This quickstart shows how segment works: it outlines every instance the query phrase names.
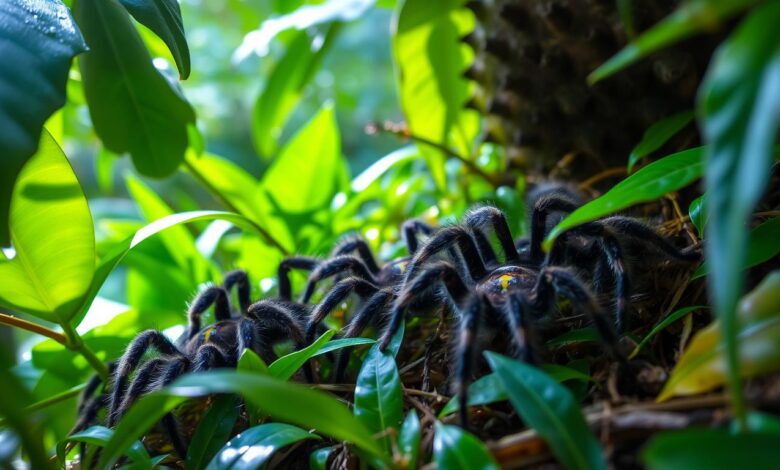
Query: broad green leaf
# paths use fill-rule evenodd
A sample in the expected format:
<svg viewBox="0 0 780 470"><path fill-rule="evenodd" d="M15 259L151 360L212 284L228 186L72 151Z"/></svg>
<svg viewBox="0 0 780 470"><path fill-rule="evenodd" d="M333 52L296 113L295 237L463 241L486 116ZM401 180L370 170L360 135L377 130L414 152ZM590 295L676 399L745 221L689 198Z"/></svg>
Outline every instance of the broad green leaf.
<svg viewBox="0 0 780 470"><path fill-rule="evenodd" d="M162 231L180 224L212 220L225 220L245 229L251 232L257 232L258 228L255 223L238 214L218 211L193 211L174 214L155 221L138 230L135 234L114 245L101 259L95 271L95 275L87 293L83 298L80 304L75 324L79 323L88 310L109 275L131 250L146 239Z"/></svg>
<svg viewBox="0 0 780 470"><path fill-rule="evenodd" d="M310 470L327 470L327 462L330 454L332 450L332 447L325 447L313 451L310 455L309 462L309 466Z"/></svg>
<svg viewBox="0 0 780 470"><path fill-rule="evenodd" d="M333 330L329 330L324 333L314 342L310 345L300 350L291 353L279 358L268 367L268 371L271 376L283 380L287 380L294 375L297 370L329 341L336 332Z"/></svg>
<svg viewBox="0 0 780 470"><path fill-rule="evenodd" d="M56 447L56 453L60 462L64 465L66 456L65 452L66 446L69 442L77 442L99 447L104 447L113 434L113 430L102 426L97 425L86 429L78 433L70 435L65 439L59 442ZM150 462L151 458L145 448L139 441L135 441L127 451L127 456L136 462Z"/></svg>
<svg viewBox="0 0 780 470"><path fill-rule="evenodd" d="M313 37L305 30L297 32L284 54L271 72L255 104L252 123L252 134L257 152L263 157L269 159L276 153L284 126L299 100L305 87L316 73L322 61L337 37L341 26L337 23L329 26L324 39Z"/></svg>
<svg viewBox="0 0 780 470"><path fill-rule="evenodd" d="M55 111L63 106L66 100L65 89L69 70L74 56L86 50L86 44L71 18L70 10L60 0L29 0L25 1L2 1L0 5L0 53L5 65L0 68L0 140L3 144L3 154L0 160L0 246L8 246L10 239L8 223L12 189L17 176L25 163L37 151L44 124Z"/></svg>
<svg viewBox="0 0 780 470"><path fill-rule="evenodd" d="M379 344L374 344L367 354L357 377L354 398L354 415L360 421L374 434L385 432L390 428L398 429L401 423L403 409L400 378L396 365L394 356L390 350L383 352L379 350ZM391 437L386 435L381 441L384 447L386 454L390 455L392 451Z"/></svg>
<svg viewBox="0 0 780 470"><path fill-rule="evenodd" d="M268 374L268 367L263 360L255 352L250 349L245 349L240 358L237 365L237 370L249 373Z"/></svg>
<svg viewBox="0 0 780 470"><path fill-rule="evenodd" d="M390 153L379 159L352 180L351 185L351 190L355 193L360 193L364 191L377 181L389 171L399 165L409 161L418 157L419 153L416 147L412 146L405 146Z"/></svg>
<svg viewBox="0 0 780 470"><path fill-rule="evenodd" d="M747 255L741 267L742 270L752 267L767 261L775 257L780 251L780 217L776 217L766 221L752 230L749 235L749 241L747 251ZM697 270L692 277L692 279L697 279L706 275L710 272L710 263L706 260Z"/></svg>
<svg viewBox="0 0 780 470"><path fill-rule="evenodd" d="M459 38L473 29L473 18L468 11L461 9L462 0L449 0L437 2L426 0L405 0L398 3L393 24L392 43L401 106L411 133L435 143L450 147L462 155L469 156L479 130L478 117L476 111L464 109L463 105L469 98L469 86L462 73L468 66L471 59L469 49L459 42ZM434 180L440 189L445 187L446 181L444 162L447 157L441 151L425 145L419 144Z"/></svg>
<svg viewBox="0 0 780 470"><path fill-rule="evenodd" d="M468 406L474 406L483 405L497 402L507 400L508 396L503 387L499 377L496 373L492 373L486 375L475 381L468 387ZM543 364L541 367L547 375L557 382L563 382L569 380L576 380L588 382L593 380L590 376L573 368L554 364ZM439 414L440 418L459 411L459 402L457 394L443 407Z"/></svg>
<svg viewBox="0 0 780 470"><path fill-rule="evenodd" d="M376 341L370 338L363 338L357 337L355 338L341 338L330 341L314 353L312 357L325 354L343 348L375 343Z"/></svg>
<svg viewBox="0 0 780 470"><path fill-rule="evenodd" d="M190 73L190 54L186 39L180 8L177 0L118 0L136 20L148 28L164 41L175 61L182 79L186 79Z"/></svg>
<svg viewBox="0 0 780 470"><path fill-rule="evenodd" d="M185 470L195 470L204 468L208 462L224 453L223 445L230 437L240 410L240 400L234 395L221 395L216 397L206 413L200 421L191 440L185 462Z"/></svg>
<svg viewBox="0 0 780 470"><path fill-rule="evenodd" d="M500 468L482 442L473 435L459 427L447 425L437 422L433 446L433 459L439 469L470 470L496 470Z"/></svg>
<svg viewBox="0 0 780 470"><path fill-rule="evenodd" d="M210 470L251 470L259 468L279 449L299 441L307 439L319 439L319 437L300 428L285 423L270 423L253 427L243 431L227 443L211 461L205 469Z"/></svg>
<svg viewBox="0 0 780 470"><path fill-rule="evenodd" d="M626 178L600 197L589 202L576 210L560 222L549 234L544 243L545 250L549 250L555 238L567 230L577 225L597 219L642 202L652 201L659 198L668 193L684 187L701 177L704 165L702 159L704 152L704 147L698 147L667 156L644 167Z"/></svg>
<svg viewBox="0 0 780 470"><path fill-rule="evenodd" d="M194 122L194 112L186 100L154 67L149 53L125 9L115 0L78 0L74 15L91 50L79 59L84 91L95 130L106 148L118 154L129 152L138 171L146 176L163 177L172 173L183 160L188 140L187 125Z"/></svg>
<svg viewBox="0 0 780 470"><path fill-rule="evenodd" d="M699 89L698 108L699 122L707 147L706 162L707 210L709 217L706 233L705 255L711 266L708 284L712 305L722 325L732 399L732 406L738 418L742 419L743 409L739 365L739 348L737 340L736 307L744 286L744 274L741 269L748 255L748 233L746 221L764 192L771 173L773 147L776 141L780 115L777 111L780 106L780 28L776 27L780 14L780 2L772 1L756 7L717 50L712 59L705 79Z"/></svg>
<svg viewBox="0 0 780 470"><path fill-rule="evenodd" d="M586 327L584 328L568 331L556 337L549 340L545 343L547 347L558 347L581 343L592 342L600 342L600 336L594 327Z"/></svg>
<svg viewBox="0 0 780 470"><path fill-rule="evenodd" d="M685 307L677 310L671 313L666 317L655 325L651 330L640 342L634 349L628 358L629 360L634 358L647 343L651 339L660 332L679 319L697 310L707 308L703 306L692 306L690 307Z"/></svg>
<svg viewBox="0 0 780 470"><path fill-rule="evenodd" d="M402 468L414 469L417 468L421 438L421 424L419 418L414 410L410 410L401 426L398 439L398 447L403 456L403 463Z"/></svg>
<svg viewBox="0 0 780 470"><path fill-rule="evenodd" d="M735 434L723 429L705 429L701 428L666 432L656 435L644 448L641 453L642 462L651 470L674 469L687 469L691 470L723 468L741 468L747 465L752 469L775 469L780 458L780 449L777 444L780 433L752 433Z"/></svg>
<svg viewBox="0 0 780 470"><path fill-rule="evenodd" d="M89 288L95 267L95 240L91 214L81 187L65 155L48 132L43 132L38 152L23 168L13 192L10 216L11 239L16 252L14 259L0 261L0 306L15 309L60 324L66 324L76 313L80 300Z"/></svg>
<svg viewBox="0 0 780 470"><path fill-rule="evenodd" d="M736 317L736 338L740 345L738 371L742 377L751 377L778 370L780 366L780 292L780 271L774 271L767 276L756 289L741 299ZM677 395L689 395L705 392L724 384L726 379L727 365L725 353L725 345L722 340L722 322L718 320L696 334L678 361L657 400L662 401Z"/></svg>
<svg viewBox="0 0 780 470"><path fill-rule="evenodd" d="M349 409L329 394L267 376L222 370L184 376L165 389L147 395L136 402L117 426L114 435L105 448L98 466L102 468L110 467L133 441L144 433L168 412L191 397L196 397L219 393L240 393L245 400L257 406L270 416L337 439L350 442L372 455L384 460L382 452L368 430L353 416Z"/></svg>
<svg viewBox="0 0 780 470"><path fill-rule="evenodd" d="M703 237L707 220L706 195L703 194L691 202L689 209L689 216L691 221L695 227L700 237Z"/></svg>
<svg viewBox="0 0 780 470"><path fill-rule="evenodd" d="M488 351L485 355L489 363L498 376L512 404L527 425L535 429L546 441L562 464L571 469L595 469L606 468L603 454L599 444L589 429L571 392L544 373L528 365Z"/></svg>
<svg viewBox="0 0 780 470"><path fill-rule="evenodd" d="M654 52L695 35L714 28L720 23L725 21L754 4L759 0L690 0L684 3L673 13L647 31L590 74L588 80L592 84L614 74Z"/></svg>
<svg viewBox="0 0 780 470"><path fill-rule="evenodd" d="M655 123L645 131L641 140L633 150L629 156L627 169L630 174L634 166L639 160L657 150L667 142L672 137L689 124L694 119L694 113L691 111L685 111L665 118Z"/></svg>

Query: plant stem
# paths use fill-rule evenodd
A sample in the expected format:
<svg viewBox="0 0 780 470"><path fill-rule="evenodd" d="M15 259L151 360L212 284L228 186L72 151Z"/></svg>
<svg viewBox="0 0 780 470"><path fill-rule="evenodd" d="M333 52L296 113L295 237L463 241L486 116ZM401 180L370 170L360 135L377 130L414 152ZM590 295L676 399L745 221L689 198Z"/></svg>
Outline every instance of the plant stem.
<svg viewBox="0 0 780 470"><path fill-rule="evenodd" d="M67 343L65 344L67 348L82 355L92 367L104 382L108 378L109 372L108 368L84 342L82 338L72 326L67 324L62 327L64 327L64 332L67 338Z"/></svg>
<svg viewBox="0 0 780 470"><path fill-rule="evenodd" d="M254 219L241 211L233 204L215 187L205 178L201 172L185 159L184 163L189 172L210 192L221 201L221 203L231 211L245 216L250 220ZM285 256L289 256L290 252L264 228L258 224L253 224L258 232L265 240L268 244L275 247Z"/></svg>
<svg viewBox="0 0 780 470"><path fill-rule="evenodd" d="M63 345L67 345L68 341L67 337L61 333L55 331L38 324L13 316L0 313L0 324L4 324L20 328L52 339Z"/></svg>

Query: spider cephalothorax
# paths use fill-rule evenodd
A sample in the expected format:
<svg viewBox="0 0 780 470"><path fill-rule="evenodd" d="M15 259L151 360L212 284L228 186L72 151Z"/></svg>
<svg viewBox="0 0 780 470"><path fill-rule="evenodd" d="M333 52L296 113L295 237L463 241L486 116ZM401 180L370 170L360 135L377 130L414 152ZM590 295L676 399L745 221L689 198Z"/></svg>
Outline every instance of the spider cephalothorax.
<svg viewBox="0 0 780 470"><path fill-rule="evenodd" d="M611 217L579 226L560 237L546 257L541 248L548 216L554 212L569 212L578 207L564 191L549 191L541 194L533 205L530 240L517 243L525 249L518 251L503 213L494 207L481 207L468 212L462 224L440 229L417 252L409 264L403 286L394 303L388 325L380 341L381 349L387 347L409 308L419 295L428 295L432 289L441 293L452 306L459 320L460 331L456 336L456 361L453 387L460 399L461 423L466 424L467 383L471 375L471 364L475 354L475 340L480 324L504 326L518 356L533 363L537 354L530 340L537 332L540 323L555 307L558 296L568 300L575 311L591 321L601 337L608 355L624 362L616 347L619 332L623 325L628 302L628 281L621 248L621 239L640 238L646 245L675 259L689 261L698 259L698 253L681 251L639 221L625 217ZM611 284L616 307L613 320L598 301L590 284L601 286ZM503 251L503 261L499 260L483 231L491 226ZM443 256L442 252L457 246L461 257Z"/></svg>
<svg viewBox="0 0 780 470"><path fill-rule="evenodd" d="M188 309L188 325L184 333L175 343L158 330L148 330L139 334L131 341L122 357L112 367L112 378L104 396L97 397L80 409L82 428L95 420L100 407L107 406L107 426L115 426L127 410L139 397L169 384L183 374L223 367L235 367L243 351L249 348L269 363L276 358L273 345L291 339L297 348L303 345L303 328L308 309L299 304L278 299L267 299L251 304L248 278L244 271L234 271L226 274L223 286L210 286L197 295ZM186 455L187 445L172 414L163 417L162 425L170 436L175 449L182 456ZM233 286L237 286L240 312L231 312L229 293ZM205 326L201 326L201 317L213 304L215 323ZM145 360L149 350L158 352L155 356ZM97 390L95 386L90 394Z"/></svg>

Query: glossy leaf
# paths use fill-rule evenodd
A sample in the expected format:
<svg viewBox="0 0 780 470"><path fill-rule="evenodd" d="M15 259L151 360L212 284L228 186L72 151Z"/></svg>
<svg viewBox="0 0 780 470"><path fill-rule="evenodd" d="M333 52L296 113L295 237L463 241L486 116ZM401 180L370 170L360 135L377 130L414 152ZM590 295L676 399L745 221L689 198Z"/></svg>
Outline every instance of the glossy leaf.
<svg viewBox="0 0 780 470"><path fill-rule="evenodd" d="M742 299L737 312L737 340L740 344L738 369L742 377L751 377L777 370L780 366L780 348L776 347L780 339L780 272L776 271L767 276L756 289ZM674 368L657 401L662 401L677 395L690 395L704 392L723 385L726 379L727 364L725 354L725 346L722 340L722 324L719 319L696 334Z"/></svg>
<svg viewBox="0 0 780 470"><path fill-rule="evenodd" d="M289 44L285 53L271 72L255 104L252 122L252 134L257 152L265 158L272 158L279 148L279 142L284 126L299 100L305 87L316 73L322 61L338 35L340 27L337 23L329 27L324 39L312 37L305 29L295 33L295 37Z"/></svg>
<svg viewBox="0 0 780 470"><path fill-rule="evenodd" d="M485 355L491 367L497 375L512 404L527 425L535 429L550 446L554 454L567 468L586 469L606 468L603 454L599 444L589 429L571 392L544 373L528 365L488 351Z"/></svg>
<svg viewBox="0 0 780 470"><path fill-rule="evenodd" d="M291 353L279 358L270 365L268 369L270 375L278 379L287 380L294 375L303 364L308 360L328 342L335 333L334 329L324 332L315 342L305 348Z"/></svg>
<svg viewBox="0 0 780 470"><path fill-rule="evenodd" d="M327 470L327 462L330 454L332 450L332 447L325 447L313 451L310 455L309 462L309 466L310 470Z"/></svg>
<svg viewBox="0 0 780 470"><path fill-rule="evenodd" d="M600 336L594 327L587 327L569 331L549 340L545 344L549 347L558 347L581 343L596 342L600 342Z"/></svg>
<svg viewBox="0 0 780 470"><path fill-rule="evenodd" d="M354 398L354 415L360 421L374 434L385 432L390 428L398 429L401 423L403 409L400 378L392 351L379 351L379 344L374 344L367 354L357 377ZM390 455L393 451L389 436L385 436L382 440L386 454Z"/></svg>
<svg viewBox="0 0 780 470"><path fill-rule="evenodd" d="M77 442L99 447L104 447L113 434L113 430L105 427L96 425L74 434L57 444L56 453L58 458L61 463L65 463L66 453L65 455L66 445L70 442ZM150 456L142 444L136 440L127 451L127 456L136 462L150 462Z"/></svg>
<svg viewBox="0 0 780 470"><path fill-rule="evenodd" d="M634 166L639 160L657 150L667 142L672 137L689 124L694 119L694 113L691 111L685 111L680 113L670 116L659 121L646 130L641 140L633 150L629 156L627 169L630 174Z"/></svg>
<svg viewBox="0 0 780 470"><path fill-rule="evenodd" d="M468 401L468 406L475 406L484 405L501 401L507 400L508 396L503 387L500 379L496 373L492 373L484 376L473 382L468 389L469 396ZM592 380L590 376L573 368L554 364L544 364L540 366L549 377L558 382L563 382L569 380L576 380L588 382ZM457 394L443 407L439 414L440 418L449 414L456 413L459 409L459 402Z"/></svg>
<svg viewBox="0 0 780 470"><path fill-rule="evenodd" d="M136 20L151 30L161 39L165 42L173 57L182 79L186 79L190 73L190 54L186 39L180 8L177 0L118 0Z"/></svg>
<svg viewBox="0 0 780 470"><path fill-rule="evenodd" d="M473 19L469 12L460 9L463 2L459 0L448 0L433 3L427 0L406 0L399 3L396 12L392 42L401 106L411 133L436 143L451 147L462 155L469 156L479 129L477 112L463 109L463 105L469 98L468 82L461 74L467 68L471 59L467 50L458 40L473 28ZM439 188L444 188L446 176L444 169L445 156L441 151L425 145L418 145L425 158L432 176Z"/></svg>
<svg viewBox="0 0 780 470"><path fill-rule="evenodd" d="M722 429L688 429L684 430L664 432L655 436L641 452L641 459L648 469L655 470L677 468L694 470L720 468L740 468L746 466L757 469L774 469L780 459L780 450L777 445L780 434L774 433L752 433L734 434Z"/></svg>
<svg viewBox="0 0 780 470"><path fill-rule="evenodd" d="M776 217L766 221L753 229L749 235L749 241L747 251L747 255L741 267L742 270L752 267L767 261L775 257L780 251L780 242L780 217ZM707 275L710 271L710 263L706 260L697 270L692 277L693 280Z"/></svg>
<svg viewBox="0 0 780 470"><path fill-rule="evenodd" d="M476 437L459 427L447 425L437 422L433 446L433 459L438 468L444 469L467 470L484 469L496 470L500 468L486 448Z"/></svg>
<svg viewBox="0 0 780 470"><path fill-rule="evenodd" d="M403 468L413 469L417 468L421 438L421 424L416 412L414 410L410 410L401 426L398 439L398 447L403 456L404 462Z"/></svg>
<svg viewBox="0 0 780 470"><path fill-rule="evenodd" d="M695 227L700 237L704 237L704 232L707 221L706 195L702 195L692 201L689 207L689 216L691 221Z"/></svg>
<svg viewBox="0 0 780 470"><path fill-rule="evenodd" d="M221 370L185 376L163 390L146 395L135 403L118 425L112 438L106 446L98 466L104 468L114 463L131 442L143 434L165 414L190 397L196 397L219 393L234 393L242 395L244 399L258 407L270 416L337 439L351 442L366 452L381 459L386 459L364 425L353 417L349 409L329 394L268 376Z"/></svg>
<svg viewBox="0 0 780 470"><path fill-rule="evenodd" d="M258 373L263 375L268 374L268 367L264 361L252 349L245 349L240 358L237 365L237 370L240 371Z"/></svg>
<svg viewBox="0 0 780 470"><path fill-rule="evenodd" d="M758 2L758 0L691 0L681 4L679 8L666 18L646 31L638 38L630 43L623 49L587 77L591 84L612 75L654 52L702 32L710 29Z"/></svg>
<svg viewBox="0 0 780 470"><path fill-rule="evenodd" d="M703 170L703 163L704 147L698 147L673 154L647 165L611 188L608 192L582 206L561 221L549 234L544 243L545 250L549 250L556 237L567 230L577 225L603 217L642 202L646 202L655 200L670 192L683 188L701 177Z"/></svg>
<svg viewBox="0 0 780 470"><path fill-rule="evenodd" d="M91 213L81 187L65 155L53 138L44 130L38 152L24 167L14 189L10 215L11 238L16 252L14 259L0 261L0 305L34 315L49 321L65 324L73 317L77 310L80 298L86 293L92 279L95 265L95 244Z"/></svg>
<svg viewBox="0 0 780 470"><path fill-rule="evenodd" d="M312 357L325 354L337 350L347 347L350 347L368 344L374 344L376 341L370 338L365 338L358 337L354 338L341 338L330 341L314 353Z"/></svg>
<svg viewBox="0 0 780 470"><path fill-rule="evenodd" d="M185 470L194 470L204 468L208 462L225 455L224 443L229 439L240 411L240 402L235 395L222 395L216 397L206 413L200 421L190 442L185 462Z"/></svg>
<svg viewBox="0 0 780 470"><path fill-rule="evenodd" d="M274 452L286 446L305 439L318 439L318 437L300 428L282 423L270 423L246 429L229 441L214 457L206 468L208 470L252 470L260 467L271 458Z"/></svg>
<svg viewBox="0 0 780 470"><path fill-rule="evenodd" d="M683 317L697 310L707 308L703 306L693 306L689 307L685 307L677 310L671 313L666 317L655 325L647 335L637 345L627 359L633 359L640 351L653 337L673 323Z"/></svg>
<svg viewBox="0 0 780 470"><path fill-rule="evenodd" d="M8 246L10 239L8 221L12 189L17 176L25 163L37 151L44 124L54 112L66 103L65 86L73 57L86 50L86 45L66 6L60 0L26 0L22 1L3 1L0 5L0 55L6 65L0 68L0 140L3 144L3 155L0 159L0 246Z"/></svg>
<svg viewBox="0 0 780 470"><path fill-rule="evenodd" d="M743 291L744 275L742 271L748 252L748 232L745 223L766 188L771 172L773 147L776 141L780 115L777 110L780 105L780 28L776 27L780 14L780 2L768 2L754 8L715 53L704 81L700 87L698 105L700 126L708 149L706 157L707 210L709 217L706 233L705 255L712 268L708 281L711 303L722 324L733 409L739 419L743 415L740 379L736 316L737 303Z"/></svg>
<svg viewBox="0 0 780 470"><path fill-rule="evenodd" d="M91 50L79 60L85 94L94 127L106 148L118 154L129 152L138 171L146 176L163 177L172 173L183 160L188 141L187 125L194 122L194 113L189 104L154 67L149 53L125 9L115 0L78 0L74 15Z"/></svg>

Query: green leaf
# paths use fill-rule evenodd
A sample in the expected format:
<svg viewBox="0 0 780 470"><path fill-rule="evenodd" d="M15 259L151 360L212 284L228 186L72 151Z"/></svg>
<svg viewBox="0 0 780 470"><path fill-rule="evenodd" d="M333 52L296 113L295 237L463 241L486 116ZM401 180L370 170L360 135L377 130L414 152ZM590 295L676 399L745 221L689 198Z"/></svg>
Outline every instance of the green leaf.
<svg viewBox="0 0 780 470"><path fill-rule="evenodd" d="M469 396L468 401L468 406L475 406L484 405L501 401L507 400L508 396L503 387L500 379L496 373L491 373L480 378L472 383L468 389ZM570 367L562 366L555 364L543 364L541 367L547 375L557 382L563 382L569 380L578 380L588 382L593 379L588 375ZM459 402L457 394L443 407L439 414L440 418L458 411L459 409Z"/></svg>
<svg viewBox="0 0 780 470"><path fill-rule="evenodd" d="M479 131L479 119L476 111L464 109L463 105L469 98L469 85L461 75L471 61L469 49L460 43L459 38L473 29L473 17L468 11L461 9L462 0L450 0L435 2L424 0L406 0L398 3L395 16L392 43L401 106L411 133L436 143L451 147L462 155L469 156ZM444 163L446 157L440 150L420 144L420 150L425 157L430 172L439 189L445 188L446 178Z"/></svg>
<svg viewBox="0 0 780 470"><path fill-rule="evenodd" d="M629 156L627 169L630 174L634 166L639 160L657 150L667 142L672 137L689 124L694 119L694 113L691 111L685 111L665 118L655 123L645 131L641 140L633 150Z"/></svg>
<svg viewBox="0 0 780 470"><path fill-rule="evenodd" d="M433 459L438 468L445 469L468 470L482 469L487 470L496 470L500 468L486 448L476 437L457 426L445 425L436 421L436 432L433 445Z"/></svg>
<svg viewBox="0 0 780 470"><path fill-rule="evenodd" d="M702 32L715 28L719 23L723 22L754 4L759 0L691 0L681 4L677 10L660 22L645 32L589 75L588 80L591 84L595 83L623 69L654 52Z"/></svg>
<svg viewBox="0 0 780 470"><path fill-rule="evenodd" d="M186 79L190 73L190 53L186 40L180 8L177 0L118 0L136 20L154 32L158 37L164 41L175 61L182 79Z"/></svg>
<svg viewBox="0 0 780 470"><path fill-rule="evenodd" d="M666 317L655 325L651 330L640 342L634 349L627 359L632 360L646 344L651 339L660 332L679 319L697 310L707 308L703 306L692 306L679 309L671 313Z"/></svg>
<svg viewBox="0 0 780 470"><path fill-rule="evenodd" d="M255 352L250 349L245 349L240 358L237 365L237 370L240 371L251 372L264 375L268 374L268 367L264 361Z"/></svg>
<svg viewBox="0 0 780 470"><path fill-rule="evenodd" d="M514 407L527 425L535 429L550 446L556 456L567 468L578 469L595 469L606 468L603 454L599 444L589 429L571 392L544 373L528 365L488 351L485 355L492 368L497 374Z"/></svg>
<svg viewBox="0 0 780 470"><path fill-rule="evenodd" d="M107 148L118 154L129 152L138 171L146 176L163 177L172 173L183 160L188 141L187 124L195 121L193 110L185 99L156 69L142 40L124 8L115 0L78 0L74 15L91 50L79 60L84 91L95 130Z"/></svg>
<svg viewBox="0 0 780 470"><path fill-rule="evenodd" d="M368 430L353 416L349 409L329 394L267 376L223 370L185 376L167 388L147 395L134 404L118 425L112 438L106 446L98 466L102 468L109 467L118 459L131 442L144 433L168 412L189 398L219 393L240 393L245 400L257 406L270 416L337 439L353 443L363 450L383 460L386 458Z"/></svg>
<svg viewBox="0 0 780 470"><path fill-rule="evenodd" d="M287 380L294 375L303 364L313 356L330 340L335 333L335 330L329 330L324 333L314 342L303 349L291 353L279 358L270 365L268 369L270 375L281 380Z"/></svg>
<svg viewBox="0 0 780 470"><path fill-rule="evenodd" d="M10 239L8 224L11 195L15 179L25 163L37 151L44 124L55 111L63 106L66 100L65 89L72 58L87 49L83 38L73 22L68 8L59 0L29 0L25 1L3 1L0 5L0 53L5 65L0 68L0 140L3 144L3 154L0 160L0 246L8 246Z"/></svg>
<svg viewBox="0 0 780 470"><path fill-rule="evenodd" d="M327 464L328 458L332 450L332 447L325 447L313 451L310 455L309 462L309 466L310 470L327 470Z"/></svg>
<svg viewBox="0 0 780 470"><path fill-rule="evenodd" d="M547 347L558 347L589 342L600 342L600 336L594 327L586 327L584 328L568 331L556 337L549 340L545 343Z"/></svg>
<svg viewBox="0 0 780 470"><path fill-rule="evenodd" d="M388 350L384 352L380 351L379 344L375 344L369 351L363 362L357 378L354 397L354 415L360 421L374 434L385 432L390 428L398 429L401 423L403 409L400 378L392 351ZM386 435L381 441L387 454L392 455L392 447L390 437Z"/></svg>
<svg viewBox="0 0 780 470"><path fill-rule="evenodd" d="M340 30L340 24L332 24L322 40L311 36L304 30L297 32L284 54L271 72L255 104L252 123L252 134L257 152L265 158L270 158L278 151L279 140L286 122L298 102L305 87L316 73L322 61L337 37Z"/></svg>
<svg viewBox="0 0 780 470"><path fill-rule="evenodd" d="M341 338L330 341L312 355L312 357L325 354L337 350L344 348L368 344L374 344L376 341L370 338L365 338L357 337L355 338Z"/></svg>
<svg viewBox="0 0 780 470"><path fill-rule="evenodd" d="M775 257L780 251L780 223L780 217L776 217L766 221L753 229L750 233L747 251L747 255L741 267L742 270L752 267L767 261ZM710 262L706 261L697 269L691 279L697 279L706 275L710 272Z"/></svg>
<svg viewBox="0 0 780 470"><path fill-rule="evenodd" d="M774 271L765 278L754 291L742 298L737 312L736 325L736 339L740 345L738 371L742 377L752 377L777 370L780 366L780 349L777 345L780 341L780 271ZM702 393L724 384L727 370L726 348L722 338L722 320L717 320L696 334L678 361L657 400L662 401L677 395L688 395Z"/></svg>
<svg viewBox="0 0 780 470"><path fill-rule="evenodd" d="M83 296L89 287L95 267L95 240L91 214L81 187L65 155L48 132L43 132L38 152L23 168L13 192L10 216L11 239L16 252L15 258L0 261L0 305L34 315L40 318L64 325L73 317Z"/></svg>
<svg viewBox="0 0 780 470"><path fill-rule="evenodd" d="M65 452L66 446L69 442L74 442L83 443L94 446L104 447L112 436L114 431L103 426L96 425L86 429L78 433L70 435L65 439L59 442L56 447L56 453L60 462L64 464L66 456ZM139 441L135 441L127 451L127 456L136 462L150 462L151 458L145 448Z"/></svg>
<svg viewBox="0 0 780 470"><path fill-rule="evenodd" d="M703 237L707 220L706 195L703 194L691 202L689 209L689 216L691 221L695 227L700 237Z"/></svg>
<svg viewBox="0 0 780 470"><path fill-rule="evenodd" d="M191 440L185 462L185 470L195 470L204 468L209 461L213 462L212 458L216 459L221 455L226 454L223 445L230 437L240 410L240 402L235 395L222 395L216 397L206 413L200 421Z"/></svg>
<svg viewBox="0 0 780 470"><path fill-rule="evenodd" d="M698 147L670 155L648 165L626 178L600 197L582 206L561 221L549 234L544 243L545 250L549 250L555 238L567 230L577 225L597 219L642 202L652 201L659 198L668 193L684 187L701 177L703 170L703 163L704 147Z"/></svg>
<svg viewBox="0 0 780 470"><path fill-rule="evenodd" d="M403 468L413 469L417 468L421 438L421 424L419 418L414 410L410 410L401 426L398 439L398 445L399 449L403 455L404 461Z"/></svg>
<svg viewBox="0 0 780 470"><path fill-rule="evenodd" d="M664 432L655 436L641 452L641 459L649 470L674 469L687 469L692 470L722 468L742 468L749 462L749 467L757 469L774 469L780 459L780 450L777 445L779 433L755 433L733 434L723 429L687 429L685 430Z"/></svg>
<svg viewBox="0 0 780 470"><path fill-rule="evenodd" d="M699 90L698 106L700 126L708 148L706 159L707 210L709 217L706 235L705 255L712 268L708 283L712 304L723 328L733 409L738 418L743 418L737 338L736 307L744 285L744 274L741 269L748 255L748 233L745 223L766 188L771 172L772 148L776 141L780 115L777 110L780 106L780 30L776 25L780 14L780 2L767 2L752 10L731 35L718 49L712 59L706 77Z"/></svg>
<svg viewBox="0 0 780 470"><path fill-rule="evenodd" d="M228 442L211 461L205 469L210 470L252 470L260 467L271 458L274 452L286 446L305 439L319 439L319 437L297 427L282 423L269 423L250 428L242 432Z"/></svg>
<svg viewBox="0 0 780 470"><path fill-rule="evenodd" d="M95 271L95 275L87 293L82 300L74 323L78 324L86 313L109 275L131 250L150 237L162 231L180 224L212 220L225 220L249 231L257 231L256 224L242 216L234 213L217 211L193 211L174 214L155 221L143 227L134 234L113 246L108 251L101 259Z"/></svg>

